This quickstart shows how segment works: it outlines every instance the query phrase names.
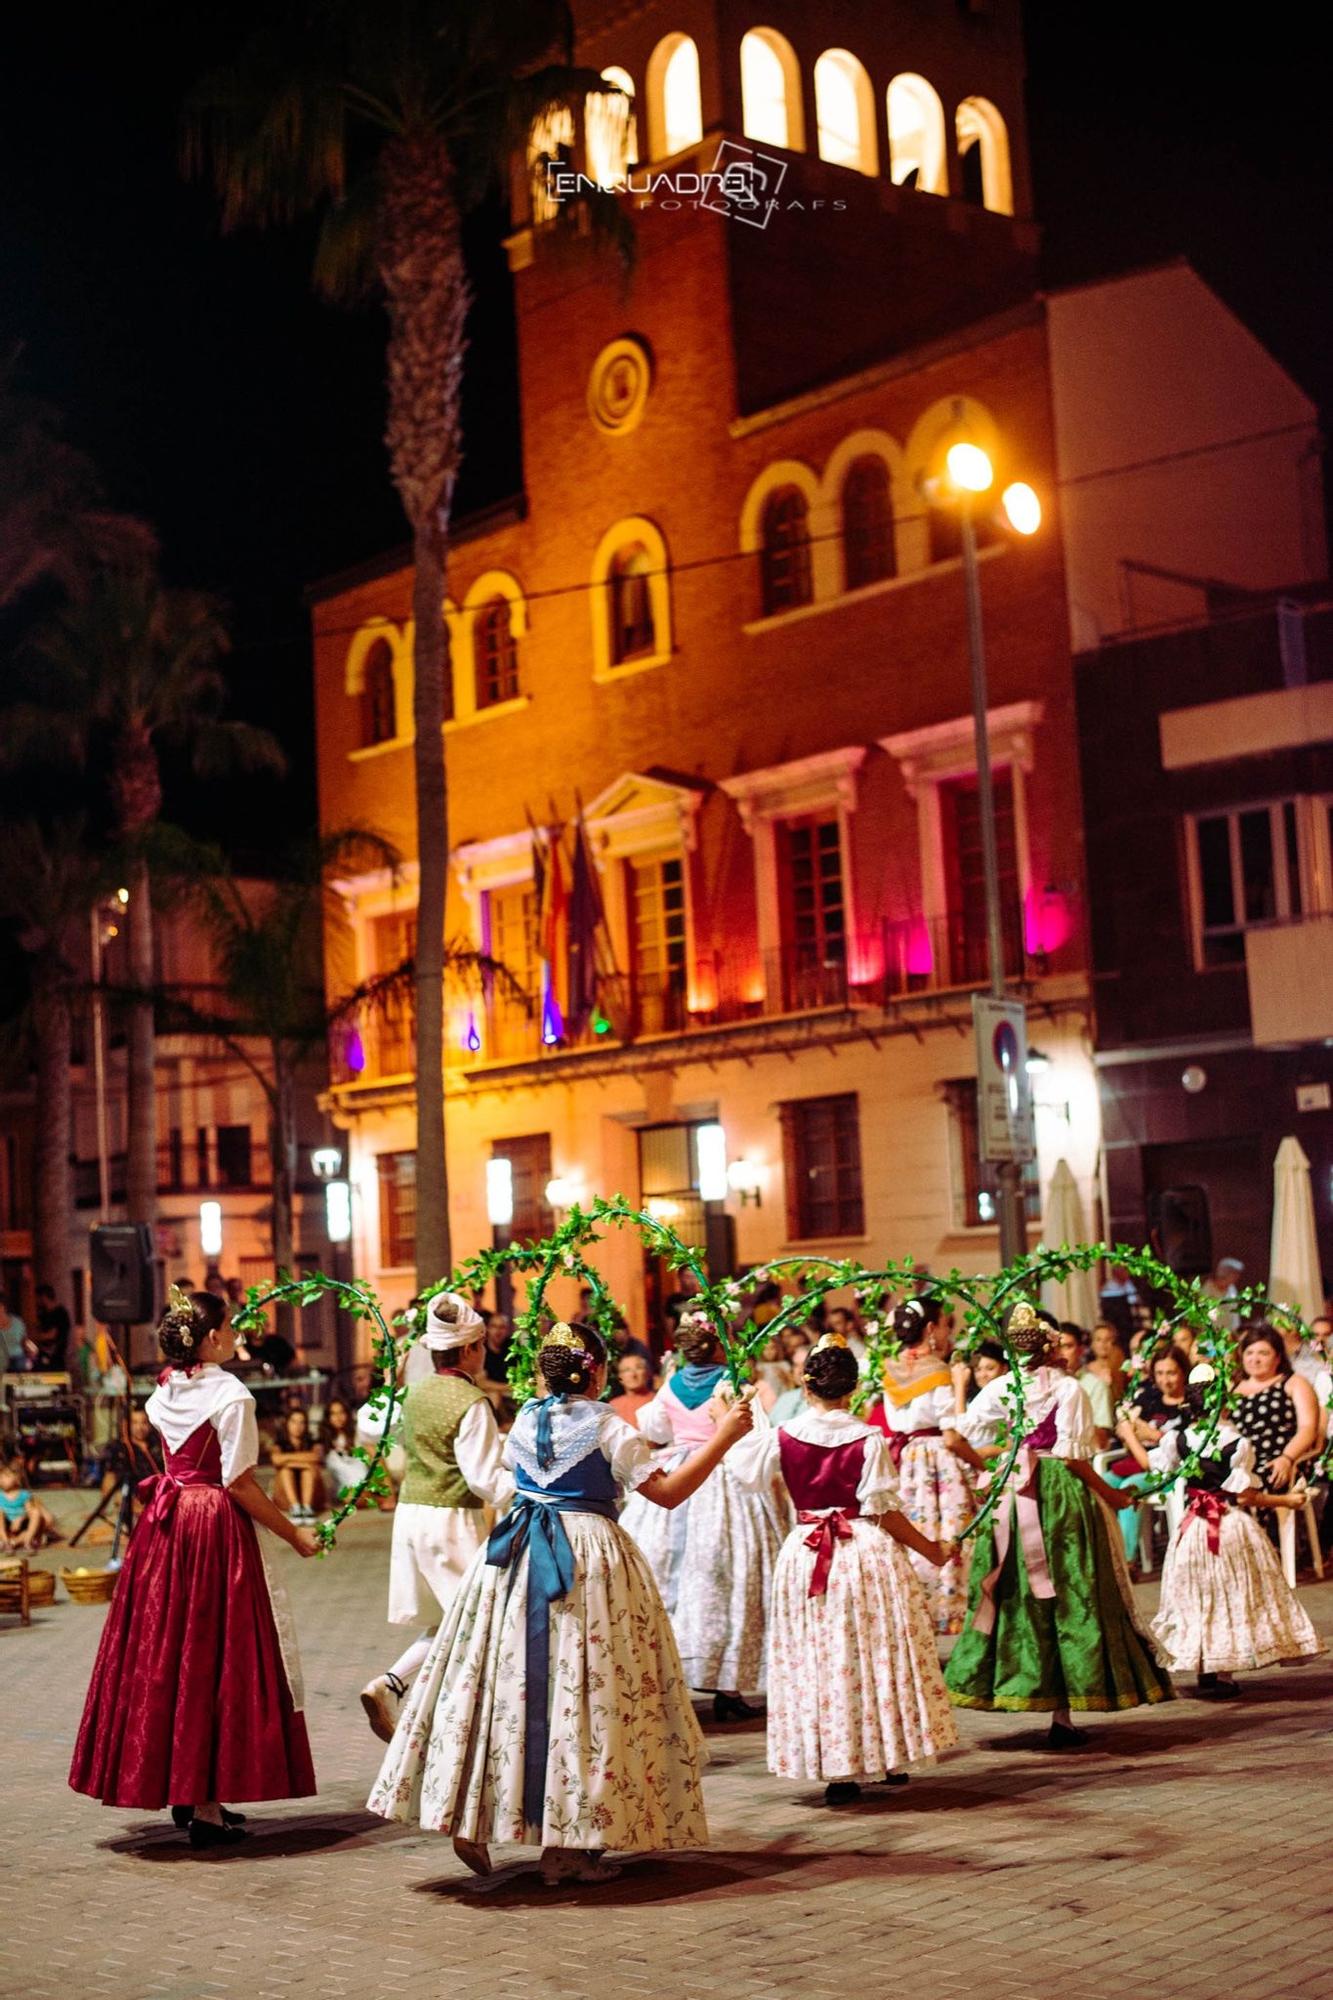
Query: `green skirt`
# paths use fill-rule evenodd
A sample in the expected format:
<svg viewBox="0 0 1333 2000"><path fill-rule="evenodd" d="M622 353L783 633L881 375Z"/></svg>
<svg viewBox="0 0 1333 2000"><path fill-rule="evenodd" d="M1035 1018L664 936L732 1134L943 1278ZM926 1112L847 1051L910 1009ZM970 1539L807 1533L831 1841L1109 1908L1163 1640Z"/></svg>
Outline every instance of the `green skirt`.
<svg viewBox="0 0 1333 2000"><path fill-rule="evenodd" d="M944 1672L953 1705L998 1711L1117 1710L1174 1698L1170 1681L1134 1624L1119 1587L1106 1512L1090 1491L1058 1458L1038 1460L1038 1502L1054 1598L1041 1600L1032 1594L1016 1523L994 1592L995 1620L990 1633L980 1634L973 1625L983 1582L995 1565L995 1513L990 1516L974 1538L967 1619ZM1000 1507L1014 1507L1012 1497L1000 1501Z"/></svg>

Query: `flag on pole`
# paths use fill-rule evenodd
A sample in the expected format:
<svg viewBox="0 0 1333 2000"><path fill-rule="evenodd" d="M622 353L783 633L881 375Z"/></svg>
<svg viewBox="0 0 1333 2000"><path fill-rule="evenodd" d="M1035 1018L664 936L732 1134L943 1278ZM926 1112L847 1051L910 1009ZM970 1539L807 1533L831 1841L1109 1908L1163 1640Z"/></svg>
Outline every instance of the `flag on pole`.
<svg viewBox="0 0 1333 2000"><path fill-rule="evenodd" d="M569 909L564 856L561 850L558 826L549 828L544 835L544 851L537 853L540 835L534 836L534 881L538 894L537 936L541 973L541 1028L543 1044L553 1047L565 1038L569 1007L568 958Z"/></svg>
<svg viewBox="0 0 1333 2000"><path fill-rule="evenodd" d="M574 829L574 847L568 921L569 972L568 976L569 1024L572 1034L581 1031L595 1013L598 993L598 937L605 920L597 871L581 812Z"/></svg>

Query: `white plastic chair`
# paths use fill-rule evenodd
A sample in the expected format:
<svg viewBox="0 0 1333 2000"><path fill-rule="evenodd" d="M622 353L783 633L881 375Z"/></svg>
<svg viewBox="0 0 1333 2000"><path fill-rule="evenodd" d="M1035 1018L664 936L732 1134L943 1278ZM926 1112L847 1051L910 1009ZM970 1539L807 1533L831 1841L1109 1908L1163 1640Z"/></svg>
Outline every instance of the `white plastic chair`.
<svg viewBox="0 0 1333 2000"><path fill-rule="evenodd" d="M1289 1586L1295 1590L1297 1578L1297 1563L1296 1530L1298 1517L1303 1520L1306 1531L1312 1567L1316 1576L1322 1578L1323 1568L1319 1542L1318 1523L1312 1498L1307 1488L1302 1507L1278 1509L1279 1550L1285 1576Z"/></svg>

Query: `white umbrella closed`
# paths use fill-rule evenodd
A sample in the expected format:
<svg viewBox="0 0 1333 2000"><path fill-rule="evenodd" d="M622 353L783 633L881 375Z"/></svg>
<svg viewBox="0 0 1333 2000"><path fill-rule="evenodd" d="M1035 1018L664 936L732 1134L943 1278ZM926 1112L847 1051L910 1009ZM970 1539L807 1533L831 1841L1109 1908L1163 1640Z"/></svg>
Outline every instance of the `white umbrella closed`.
<svg viewBox="0 0 1333 2000"><path fill-rule="evenodd" d="M1061 1158L1057 1163L1046 1191L1042 1243L1045 1248L1058 1248L1064 1244L1075 1246L1087 1241L1086 1228L1077 1184L1067 1160ZM1092 1272L1072 1271L1064 1280L1046 1282L1042 1287L1042 1302L1058 1319L1071 1321L1086 1329L1096 1320L1098 1299Z"/></svg>
<svg viewBox="0 0 1333 2000"><path fill-rule="evenodd" d="M1309 1161L1298 1139L1290 1135L1281 1142L1274 1163L1274 1200L1268 1292L1271 1300L1299 1312L1307 1322L1323 1313L1324 1300Z"/></svg>

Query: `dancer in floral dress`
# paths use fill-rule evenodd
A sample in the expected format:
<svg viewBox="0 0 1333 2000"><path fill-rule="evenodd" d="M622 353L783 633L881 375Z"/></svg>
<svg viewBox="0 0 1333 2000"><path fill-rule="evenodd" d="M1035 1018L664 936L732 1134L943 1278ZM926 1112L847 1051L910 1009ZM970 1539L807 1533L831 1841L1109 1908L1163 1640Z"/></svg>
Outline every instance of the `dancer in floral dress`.
<svg viewBox="0 0 1333 2000"><path fill-rule="evenodd" d="M752 1423L748 1397L721 1414L707 1441L672 1472L656 1466L653 1446L598 1400L606 1379L606 1349L591 1327L559 1323L548 1332L537 1361L548 1394L523 1408L503 1447L517 1487L514 1505L469 1569L405 1703L369 1803L372 1812L450 1834L459 1857L477 1873L489 1874L491 1840L542 1846L542 1879L599 1881L617 1873L604 1849L638 1852L703 1846L708 1838L700 1779L707 1753L664 1607L647 1563L615 1519L625 1487L670 1510L694 1493Z"/></svg>
<svg viewBox="0 0 1333 2000"><path fill-rule="evenodd" d="M1255 1445L1230 1424L1224 1424L1187 1488L1188 1505L1164 1561L1159 1609L1151 1629L1175 1674L1196 1673L1196 1692L1203 1699L1226 1700L1240 1696L1236 1672L1301 1661L1323 1653L1323 1644L1283 1573L1278 1556L1250 1509L1286 1505L1297 1496L1264 1493L1257 1473ZM1154 1472L1170 1474L1182 1462L1178 1430L1169 1428L1149 1457ZM1206 1442L1202 1428L1191 1428L1185 1432L1185 1449L1199 1452Z"/></svg>
<svg viewBox="0 0 1333 2000"><path fill-rule="evenodd" d="M895 1310L892 1324L902 1352L884 1366L881 1400L869 1420L885 1432L898 1474L901 1509L927 1539L956 1541L977 1512L975 1478L985 1465L956 1425L956 1391L947 1361L947 1340L940 1301L924 1295L907 1300ZM940 1568L914 1551L908 1556L924 1588L937 1634L954 1636L962 1630L966 1612L968 1585L966 1557L958 1553Z"/></svg>
<svg viewBox="0 0 1333 2000"><path fill-rule="evenodd" d="M881 1782L907 1765L928 1760L958 1740L940 1669L928 1606L908 1554L941 1566L954 1551L918 1532L899 1508L897 1476L884 1437L852 1416L848 1405L859 1375L856 1359L841 1336L824 1335L804 1365L808 1413L774 1431L762 1419L728 1461L736 1477L756 1486L780 1475L799 1511L779 1559L770 1616L768 1765L777 1776L823 1781L828 1804L850 1803L865 1783Z"/></svg>
<svg viewBox="0 0 1333 2000"><path fill-rule="evenodd" d="M714 1692L714 1715L719 1722L751 1716L756 1712L741 1694L765 1688L765 1629L777 1558L793 1518L780 1478L757 1490L747 1490L733 1477L729 1461L722 1463L683 1507L667 1514L642 1492L628 1501L620 1525L637 1541L651 1567L671 1619L689 1687ZM638 1417L638 1434L656 1447L667 1447L660 1462L669 1467L680 1463L712 1434L718 1409L728 1392L720 1342L706 1318L684 1315L676 1342L683 1361Z"/></svg>

